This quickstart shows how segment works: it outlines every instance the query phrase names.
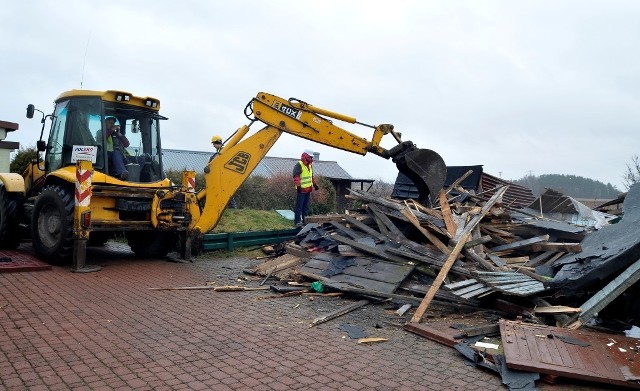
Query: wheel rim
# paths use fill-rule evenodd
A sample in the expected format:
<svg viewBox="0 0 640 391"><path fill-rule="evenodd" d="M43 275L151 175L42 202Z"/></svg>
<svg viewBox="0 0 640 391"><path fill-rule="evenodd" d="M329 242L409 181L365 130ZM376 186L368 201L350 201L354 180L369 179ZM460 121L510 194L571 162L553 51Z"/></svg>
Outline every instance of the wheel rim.
<svg viewBox="0 0 640 391"><path fill-rule="evenodd" d="M41 242L48 248L54 247L60 241L63 230L62 229L63 222L58 209L53 204L47 204L42 209L38 219L37 229Z"/></svg>

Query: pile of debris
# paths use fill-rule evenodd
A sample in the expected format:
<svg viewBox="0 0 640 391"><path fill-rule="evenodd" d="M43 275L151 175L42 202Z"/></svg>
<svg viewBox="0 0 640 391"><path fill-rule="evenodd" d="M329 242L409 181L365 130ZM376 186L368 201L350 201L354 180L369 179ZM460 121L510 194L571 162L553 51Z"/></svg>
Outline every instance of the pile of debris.
<svg viewBox="0 0 640 391"><path fill-rule="evenodd" d="M404 329L455 347L474 362L494 367L507 380L514 369L542 373L545 380L560 376L640 388L640 341L622 336L611 337L592 332L605 307L629 306L616 320L621 329L640 324L637 281L640 277L640 236L636 233L640 222L640 184L631 188L625 200L623 218L615 224L607 224L607 216L597 215L598 231L592 226L582 226L546 217L538 210L511 207L502 202L507 186L492 189L491 194L474 194L454 184L440 193L430 208L411 200L400 201L372 196L366 192L353 191L349 197L360 202L362 207L340 215L310 216L294 242L280 245L278 254L248 272L269 278L276 277L282 282L273 289L284 292L309 288L292 287L286 282L313 282L322 289L359 296L354 309L376 299L390 301L400 308L416 307ZM422 321L426 311L439 308L468 313L491 310L498 315L492 323L469 326L434 328L435 322ZM501 336L494 351L476 339L492 335ZM532 384L537 379L534 375L526 380Z"/></svg>

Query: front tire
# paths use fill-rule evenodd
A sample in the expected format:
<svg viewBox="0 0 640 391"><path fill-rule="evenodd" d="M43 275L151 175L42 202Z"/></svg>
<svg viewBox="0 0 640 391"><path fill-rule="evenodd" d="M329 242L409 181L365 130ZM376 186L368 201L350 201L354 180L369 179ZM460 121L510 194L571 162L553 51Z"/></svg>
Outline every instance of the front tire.
<svg viewBox="0 0 640 391"><path fill-rule="evenodd" d="M74 218L74 197L72 192L66 188L59 185L48 185L37 198L33 210L31 228L32 241L36 253L42 258L53 264L68 264L73 254L74 238L73 232Z"/></svg>
<svg viewBox="0 0 640 391"><path fill-rule="evenodd" d="M5 249L12 250L17 248L20 244L21 238L19 227L19 207L16 195L12 193L7 192L4 186L0 185L0 249Z"/></svg>

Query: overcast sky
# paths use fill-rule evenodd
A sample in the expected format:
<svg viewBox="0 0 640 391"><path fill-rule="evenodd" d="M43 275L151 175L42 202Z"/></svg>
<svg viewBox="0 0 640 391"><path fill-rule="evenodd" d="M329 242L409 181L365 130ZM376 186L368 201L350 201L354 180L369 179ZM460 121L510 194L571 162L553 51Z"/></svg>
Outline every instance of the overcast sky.
<svg viewBox="0 0 640 391"><path fill-rule="evenodd" d="M226 137L246 122L244 106L260 91L301 99L314 105L352 116L367 124L391 123L407 139L441 154L448 165L484 165L485 172L511 180L530 174L574 174L613 184L622 190L622 176L633 155L639 154L639 76L640 1L330 1L107 1L26 1L0 0L0 120L18 122L21 128L7 139L33 146L40 132L40 121L25 119L25 106L30 103L50 114L54 99L63 91L81 88L96 90L117 89L160 99L162 114L170 118L162 124L164 148L209 150L211 135ZM335 160L354 177L393 181L397 173L394 164L374 155L359 156L284 134L268 155L297 158L306 147L320 152L322 160ZM370 139L372 132L369 128L343 124L346 129ZM382 145L390 148L396 143L389 134Z"/></svg>

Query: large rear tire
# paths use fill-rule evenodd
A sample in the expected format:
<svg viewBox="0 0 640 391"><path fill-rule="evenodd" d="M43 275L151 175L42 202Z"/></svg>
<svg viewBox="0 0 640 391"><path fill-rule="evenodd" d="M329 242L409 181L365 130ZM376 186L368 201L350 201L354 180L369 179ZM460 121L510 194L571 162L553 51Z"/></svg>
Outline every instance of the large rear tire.
<svg viewBox="0 0 640 391"><path fill-rule="evenodd" d="M171 251L175 249L178 239L178 235L173 232L141 231L137 232L128 232L126 236L130 247L137 257L142 258L161 258L166 256Z"/></svg>
<svg viewBox="0 0 640 391"><path fill-rule="evenodd" d="M6 249L13 250L19 246L21 239L19 227L19 207L16 195L11 193L7 192L4 186L0 184L0 249Z"/></svg>
<svg viewBox="0 0 640 391"><path fill-rule="evenodd" d="M71 191L59 185L48 185L37 198L34 207L32 216L31 231L32 240L35 251L42 258L53 264L69 264L73 253L74 239L73 230L74 220L74 197Z"/></svg>

